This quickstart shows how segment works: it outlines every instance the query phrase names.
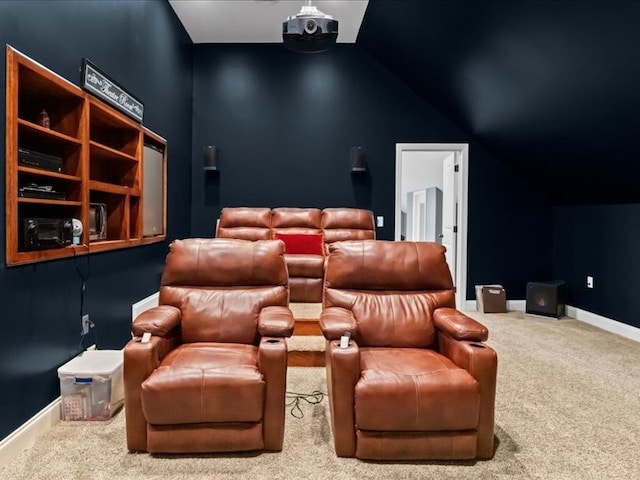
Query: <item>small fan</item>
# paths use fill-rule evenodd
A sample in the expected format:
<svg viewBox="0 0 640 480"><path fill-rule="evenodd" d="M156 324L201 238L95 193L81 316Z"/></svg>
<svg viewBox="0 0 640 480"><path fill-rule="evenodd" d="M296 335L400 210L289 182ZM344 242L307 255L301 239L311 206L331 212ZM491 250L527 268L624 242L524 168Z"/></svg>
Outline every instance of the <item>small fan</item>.
<svg viewBox="0 0 640 480"><path fill-rule="evenodd" d="M81 221L79 219L73 218L72 221L73 243L75 245L77 245L81 243L81 236L83 232L83 225Z"/></svg>

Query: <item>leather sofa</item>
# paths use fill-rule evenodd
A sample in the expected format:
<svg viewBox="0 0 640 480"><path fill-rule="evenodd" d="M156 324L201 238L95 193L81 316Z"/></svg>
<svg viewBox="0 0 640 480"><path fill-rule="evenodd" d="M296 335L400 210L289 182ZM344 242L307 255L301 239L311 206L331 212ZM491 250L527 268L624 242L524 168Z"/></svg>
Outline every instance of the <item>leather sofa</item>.
<svg viewBox="0 0 640 480"><path fill-rule="evenodd" d="M338 456L377 460L420 460L487 459L493 457L497 354L485 342L489 331L481 324L455 309L453 284L441 245L427 242L352 241L331 244L326 266L323 305L320 326L327 341L326 360L327 378L335 452ZM346 348L341 348L340 339L347 332L351 336Z"/></svg>
<svg viewBox="0 0 640 480"><path fill-rule="evenodd" d="M187 453L268 450L279 451L283 447L287 361L286 337L292 334L294 322L288 303L288 281L283 242L274 240L253 242L234 239L188 239L172 241L162 275L158 306L139 315L133 322L133 339L124 347L124 375L127 448L131 451L158 453ZM148 342L141 342L145 333L152 334Z"/></svg>
<svg viewBox="0 0 640 480"><path fill-rule="evenodd" d="M375 239L375 228L373 214L370 210L350 208L279 208L230 207L222 209L216 233L217 238L236 238L249 240L282 239L286 245L285 257L289 275L291 302L318 303L322 301L322 290L324 271L324 261L328 245L336 241Z"/></svg>

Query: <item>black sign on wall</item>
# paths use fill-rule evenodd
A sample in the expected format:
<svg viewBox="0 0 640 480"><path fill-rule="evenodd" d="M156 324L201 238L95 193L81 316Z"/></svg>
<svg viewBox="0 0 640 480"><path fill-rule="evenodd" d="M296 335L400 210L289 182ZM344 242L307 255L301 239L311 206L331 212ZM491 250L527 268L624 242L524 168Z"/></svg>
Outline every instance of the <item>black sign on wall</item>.
<svg viewBox="0 0 640 480"><path fill-rule="evenodd" d="M82 63L82 87L89 92L109 103L139 122L143 121L144 106L141 102L101 71L93 64L85 58Z"/></svg>

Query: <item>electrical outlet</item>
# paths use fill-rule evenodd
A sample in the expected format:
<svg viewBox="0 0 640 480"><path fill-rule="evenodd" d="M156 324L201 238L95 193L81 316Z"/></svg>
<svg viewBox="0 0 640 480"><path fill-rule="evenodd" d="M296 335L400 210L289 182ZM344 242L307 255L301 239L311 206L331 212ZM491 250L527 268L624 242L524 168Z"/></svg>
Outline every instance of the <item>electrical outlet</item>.
<svg viewBox="0 0 640 480"><path fill-rule="evenodd" d="M89 314L86 314L82 316L82 335L87 335L91 326L91 323L89 319Z"/></svg>
<svg viewBox="0 0 640 480"><path fill-rule="evenodd" d="M383 227L384 225L384 217L382 216L377 216L377 227Z"/></svg>
<svg viewBox="0 0 640 480"><path fill-rule="evenodd" d="M593 276L587 276L587 288L592 289L594 288L594 280Z"/></svg>

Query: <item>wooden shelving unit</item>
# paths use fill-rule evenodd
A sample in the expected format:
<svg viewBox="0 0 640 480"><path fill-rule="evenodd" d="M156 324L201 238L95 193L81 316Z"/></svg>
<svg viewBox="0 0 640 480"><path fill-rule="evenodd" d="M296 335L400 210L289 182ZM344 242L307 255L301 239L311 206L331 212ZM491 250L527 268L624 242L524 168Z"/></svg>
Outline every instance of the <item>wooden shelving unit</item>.
<svg viewBox="0 0 640 480"><path fill-rule="evenodd" d="M166 234L166 140L11 47L7 45L6 56L6 261L8 266L30 263L163 241ZM145 143L162 152L163 178L161 188L163 206L161 234L143 236L143 168ZM79 245L34 247L25 243L26 222L32 219L81 219L84 229ZM90 233L90 214L94 204L106 206L106 238L98 238ZM24 150L54 157L60 162L60 169L23 164L19 159L24 157ZM45 186L62 193L64 198L33 198L31 193L22 192L20 188L31 185ZM39 118L43 109L49 116L49 126L39 124Z"/></svg>

